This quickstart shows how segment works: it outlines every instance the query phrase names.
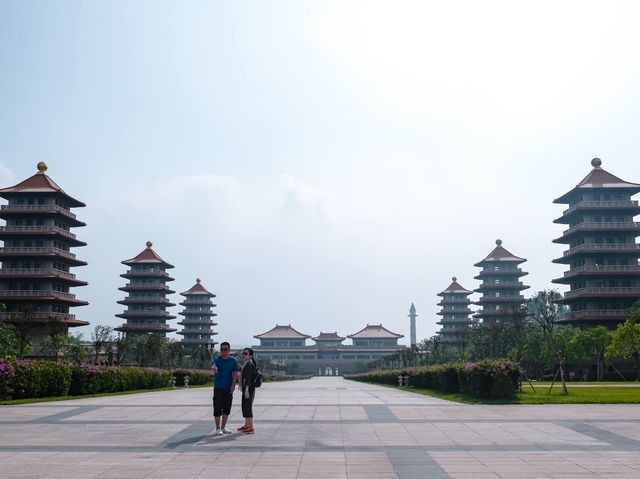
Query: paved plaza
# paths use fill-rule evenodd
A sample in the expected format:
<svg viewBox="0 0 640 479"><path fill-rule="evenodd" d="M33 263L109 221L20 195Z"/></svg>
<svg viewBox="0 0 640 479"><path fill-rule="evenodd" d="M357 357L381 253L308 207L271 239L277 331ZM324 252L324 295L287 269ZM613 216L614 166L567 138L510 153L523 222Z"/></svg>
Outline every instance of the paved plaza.
<svg viewBox="0 0 640 479"><path fill-rule="evenodd" d="M372 478L587 478L596 477L633 479L640 476L640 405L557 405L515 406L463 405L398 390L327 377L318 377L309 380L266 384L258 390L255 408L257 434L214 437L210 388L201 388L14 406L0 406L0 478L114 478L180 478ZM235 430L241 423L238 392L229 425Z"/></svg>

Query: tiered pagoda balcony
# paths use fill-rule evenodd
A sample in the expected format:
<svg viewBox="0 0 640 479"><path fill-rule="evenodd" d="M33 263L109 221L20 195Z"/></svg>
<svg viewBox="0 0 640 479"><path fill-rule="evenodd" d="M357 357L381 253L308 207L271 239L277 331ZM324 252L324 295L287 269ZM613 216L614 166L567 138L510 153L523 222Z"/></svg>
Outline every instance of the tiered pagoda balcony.
<svg viewBox="0 0 640 479"><path fill-rule="evenodd" d="M0 218L5 219L28 216L33 217L41 216L45 217L50 216L53 214L63 218L65 222L72 226L86 226L86 223L78 220L76 215L69 210L54 204L34 205L19 205L12 204L0 206Z"/></svg>
<svg viewBox="0 0 640 479"><path fill-rule="evenodd" d="M164 297L128 297L123 300L116 301L119 304L125 305L132 304L151 304L156 305L158 304L169 307L175 306L175 303L173 303L168 299Z"/></svg>
<svg viewBox="0 0 640 479"><path fill-rule="evenodd" d="M8 298L15 301L56 301L68 303L75 305L85 305L89 302L78 300L75 295L70 293L48 289L46 290L0 290L0 296Z"/></svg>
<svg viewBox="0 0 640 479"><path fill-rule="evenodd" d="M69 272L53 268L5 268L0 270L0 278L13 279L18 280L31 279L35 280L42 279L53 279L60 280L79 286L87 285L87 282L76 279L76 275Z"/></svg>
<svg viewBox="0 0 640 479"><path fill-rule="evenodd" d="M516 278L528 275L528 272L524 272L519 268L514 269L487 270L482 271L477 275L473 278L479 280L484 280L488 277L501 276L499 277L507 276L511 277Z"/></svg>
<svg viewBox="0 0 640 479"><path fill-rule="evenodd" d="M497 283L488 281L481 283L480 287L475 290L477 292L488 292L497 290L508 289L515 289L522 290L530 288L522 282L518 281L503 282Z"/></svg>
<svg viewBox="0 0 640 479"><path fill-rule="evenodd" d="M159 271L127 271L119 276L126 279L143 278L157 278L159 277L164 278L165 281L173 281L175 278L171 278L169 274L165 271L157 270Z"/></svg>
<svg viewBox="0 0 640 479"><path fill-rule="evenodd" d="M456 308L454 309L443 309L435 314L439 315L467 315L472 313L471 309L467 308Z"/></svg>
<svg viewBox="0 0 640 479"><path fill-rule="evenodd" d="M17 237L42 238L51 237L63 237L70 246L85 246L87 242L79 241L74 233L56 226L2 226L0 229L0 239L5 240Z"/></svg>
<svg viewBox="0 0 640 479"><path fill-rule="evenodd" d="M555 219L553 223L569 223L572 215L577 212L582 213L586 211L596 211L621 212L635 216L635 215L640 214L640 208L638 201L626 200L617 200L615 201L582 201L575 204L563 211L563 215L559 218Z"/></svg>
<svg viewBox="0 0 640 479"><path fill-rule="evenodd" d="M589 310L569 311L563 316L563 321L584 321L582 320L591 321L596 321L604 319L614 318L621 322L627 319L629 315L627 309L587 309Z"/></svg>
<svg viewBox="0 0 640 479"><path fill-rule="evenodd" d="M446 301L442 300L437 303L435 303L439 306L452 305L456 305L456 306L460 305L464 306L465 305L470 305L473 303L467 298L463 298L465 299L447 299Z"/></svg>
<svg viewBox="0 0 640 479"><path fill-rule="evenodd" d="M575 260L574 257L581 255L590 256L597 254L613 254L628 255L631 253L638 253L640 256L640 244L632 243L617 244L597 243L585 243L571 248L563 252L563 257L552 260L555 263L568 264Z"/></svg>
<svg viewBox="0 0 640 479"><path fill-rule="evenodd" d="M485 295L476 302L475 304L479 305L483 304L504 303L522 303L526 300L523 295L500 295L499 297L495 296L488 296L486 292Z"/></svg>
<svg viewBox="0 0 640 479"><path fill-rule="evenodd" d="M141 285L128 283L123 287L117 288L121 291L127 292L134 291L140 291L144 290L153 291L160 291L166 294L172 294L176 292L172 290L167 286L161 283L157 284L139 284Z"/></svg>
<svg viewBox="0 0 640 479"><path fill-rule="evenodd" d="M574 298L585 296L594 297L629 297L634 298L636 297L640 298L640 287L586 287L575 289L565 292L564 297L565 299Z"/></svg>
<svg viewBox="0 0 640 479"><path fill-rule="evenodd" d="M69 265L78 266L88 265L87 263L76 258L76 255L68 251L54 247L0 247L0 259L7 258L32 258L43 257L52 258L59 257L64 258Z"/></svg>
<svg viewBox="0 0 640 479"><path fill-rule="evenodd" d="M436 322L436 324L443 325L447 324L448 325L454 325L458 324L465 325L464 329L470 325L471 323L469 319L469 315L473 312L469 311L467 316L463 317L455 317L452 319L440 319L442 320ZM436 314L440 314L442 313L438 313Z"/></svg>
<svg viewBox="0 0 640 479"><path fill-rule="evenodd" d="M203 301L189 300L187 299L180 302L179 305L184 306L202 306L210 308L218 306L209 300L205 301Z"/></svg>
<svg viewBox="0 0 640 479"><path fill-rule="evenodd" d="M115 330L127 333L129 332L134 333L168 333L178 331L169 325L165 324L147 323L143 324L127 323L115 328Z"/></svg>
<svg viewBox="0 0 640 479"><path fill-rule="evenodd" d="M617 276L636 276L640 274L640 265L590 265L573 268L563 274L564 278L553 279L551 282L561 284L568 284L573 281L575 276L582 277L588 277L609 276L613 274Z"/></svg>
<svg viewBox="0 0 640 479"><path fill-rule="evenodd" d="M117 317L125 319L132 318L142 318L146 317L151 318L162 318L163 320L174 319L177 317L168 313L170 312L159 310L142 310L140 311L126 311L122 313L114 315Z"/></svg>
<svg viewBox="0 0 640 479"><path fill-rule="evenodd" d="M189 319L188 317L178 322L177 324L182 325L195 325L193 326L201 325L214 326L219 324L217 323L212 320L197 320Z"/></svg>
<svg viewBox="0 0 640 479"><path fill-rule="evenodd" d="M606 233L611 232L622 233L637 232L640 236L640 222L629 221L615 222L593 222L592 221L579 223L564 231L562 236L553 240L554 243L569 244L573 241L574 236L579 233L583 234L591 232Z"/></svg>

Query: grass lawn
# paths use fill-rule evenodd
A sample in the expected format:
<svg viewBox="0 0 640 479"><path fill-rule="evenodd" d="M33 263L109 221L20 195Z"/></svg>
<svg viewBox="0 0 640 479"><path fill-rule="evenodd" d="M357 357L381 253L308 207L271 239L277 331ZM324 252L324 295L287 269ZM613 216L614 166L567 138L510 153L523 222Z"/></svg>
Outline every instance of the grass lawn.
<svg viewBox="0 0 640 479"><path fill-rule="evenodd" d="M569 392L568 396L563 396L561 387L554 386L550 394L548 394L550 383L534 383L535 393L527 383L523 383L523 389L514 400L487 400L475 398L464 394L456 393L447 394L431 390L410 387L401 389L408 391L440 398L457 402L473 404L594 404L617 403L629 403L640 404L640 383L611 383L603 385L596 383L587 383L590 387L585 387L585 383L567 385Z"/></svg>

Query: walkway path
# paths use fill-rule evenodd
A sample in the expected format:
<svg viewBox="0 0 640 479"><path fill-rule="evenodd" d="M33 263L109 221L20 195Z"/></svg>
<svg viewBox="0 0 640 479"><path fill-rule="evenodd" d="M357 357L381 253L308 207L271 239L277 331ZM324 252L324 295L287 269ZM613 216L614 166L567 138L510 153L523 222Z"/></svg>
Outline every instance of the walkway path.
<svg viewBox="0 0 640 479"><path fill-rule="evenodd" d="M583 479L598 477L631 479L640 476L640 405L578 405L502 406L462 405L393 389L346 381L340 378L316 378L309 380L265 385L259 390L255 406L257 434L214 437L211 416L211 390L202 388L17 406L0 406L0 477L4 479L25 478L114 478L182 478L351 478L548 478ZM230 425L235 428L241 423L238 394Z"/></svg>

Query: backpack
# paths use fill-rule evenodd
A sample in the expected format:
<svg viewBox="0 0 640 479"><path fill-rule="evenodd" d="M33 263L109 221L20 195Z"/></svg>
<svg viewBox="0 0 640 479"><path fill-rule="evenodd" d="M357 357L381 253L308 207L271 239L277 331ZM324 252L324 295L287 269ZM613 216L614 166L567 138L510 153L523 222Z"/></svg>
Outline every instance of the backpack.
<svg viewBox="0 0 640 479"><path fill-rule="evenodd" d="M262 386L262 382L263 377L262 373L256 365L256 371L253 380L253 387L257 388Z"/></svg>

